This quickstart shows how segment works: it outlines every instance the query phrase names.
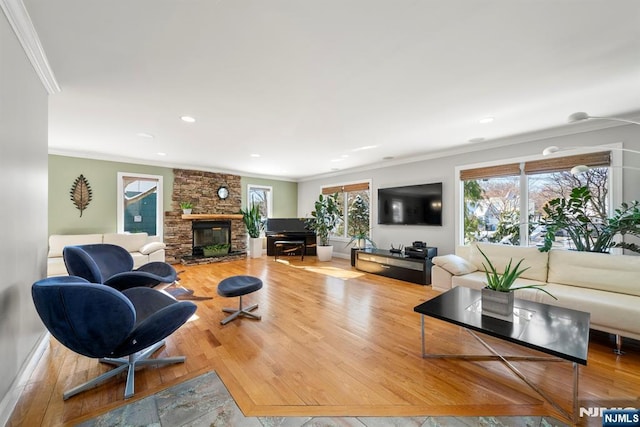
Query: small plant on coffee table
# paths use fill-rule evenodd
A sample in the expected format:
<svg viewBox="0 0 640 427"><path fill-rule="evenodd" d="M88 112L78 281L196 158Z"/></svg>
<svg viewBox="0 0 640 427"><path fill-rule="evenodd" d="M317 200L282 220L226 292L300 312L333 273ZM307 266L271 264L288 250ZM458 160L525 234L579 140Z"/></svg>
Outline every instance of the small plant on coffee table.
<svg viewBox="0 0 640 427"><path fill-rule="evenodd" d="M513 286L517 278L518 278L531 267L528 267L520 269L520 266L525 259L520 259L514 267L512 267L513 259L510 259L503 272L499 273L487 256L479 247L476 247L486 261L487 264L483 263L487 280L486 287L491 290L501 292L510 292L521 289L537 289L547 294L556 300L558 299L546 290L542 288L545 285L529 285L519 286L515 288Z"/></svg>

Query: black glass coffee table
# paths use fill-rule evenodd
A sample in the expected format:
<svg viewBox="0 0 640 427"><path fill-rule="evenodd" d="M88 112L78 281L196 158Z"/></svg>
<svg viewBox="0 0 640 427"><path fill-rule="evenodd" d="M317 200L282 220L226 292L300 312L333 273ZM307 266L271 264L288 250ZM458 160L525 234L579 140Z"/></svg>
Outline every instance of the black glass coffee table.
<svg viewBox="0 0 640 427"><path fill-rule="evenodd" d="M455 358L471 360L500 360L519 377L568 419L575 421L578 413L578 381L579 365L586 365L589 339L590 313L583 312L546 304L517 299L515 300L513 322L506 321L483 315L481 311L481 291L464 287L456 287L415 307L414 311L421 314L422 357L427 358ZM571 414L555 402L543 391L529 381L510 361L570 361L573 365L573 397ZM483 345L492 355L483 355L428 354L426 350L425 335L425 316L434 318L463 327ZM478 332L523 346L552 356L502 356L474 332Z"/></svg>

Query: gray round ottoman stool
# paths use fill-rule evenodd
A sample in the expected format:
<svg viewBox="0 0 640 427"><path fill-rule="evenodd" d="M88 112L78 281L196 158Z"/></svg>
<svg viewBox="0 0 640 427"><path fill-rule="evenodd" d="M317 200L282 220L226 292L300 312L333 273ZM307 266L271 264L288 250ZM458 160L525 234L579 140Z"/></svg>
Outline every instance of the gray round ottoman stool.
<svg viewBox="0 0 640 427"><path fill-rule="evenodd" d="M224 325L240 316L247 317L253 319L260 320L261 316L249 312L259 307L257 303L248 307L244 308L242 298L245 295L256 291L262 288L263 284L259 278L245 275L239 275L224 279L218 284L217 293L223 297L239 297L239 309L227 308L223 308L223 311L232 314L219 322Z"/></svg>

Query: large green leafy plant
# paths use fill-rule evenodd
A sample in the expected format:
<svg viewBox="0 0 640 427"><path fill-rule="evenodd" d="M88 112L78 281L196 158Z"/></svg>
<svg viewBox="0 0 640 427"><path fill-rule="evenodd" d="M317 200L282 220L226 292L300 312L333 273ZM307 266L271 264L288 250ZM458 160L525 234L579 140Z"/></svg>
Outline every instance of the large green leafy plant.
<svg viewBox="0 0 640 427"><path fill-rule="evenodd" d="M260 234L264 227L264 223L262 220L261 215L259 209L259 205L253 204L245 210L241 209L240 211L243 216L243 221L247 229L248 234L252 238L256 238L260 237Z"/></svg>
<svg viewBox="0 0 640 427"><path fill-rule="evenodd" d="M370 212L369 203L358 193L354 198L347 211L348 229L350 240L347 244L347 246L355 242L359 244L362 240L376 248L376 244L370 239Z"/></svg>
<svg viewBox="0 0 640 427"><path fill-rule="evenodd" d="M545 215L541 222L546 228L544 244L539 251L546 251L550 250L555 240L556 234L562 230L566 232L576 251L607 252L613 247L619 247L640 253L640 249L635 243L615 242L614 238L619 235L623 237L627 235L640 237L640 209L638 201L633 201L629 203L622 203L620 207L616 209L611 218L602 218L594 213L590 207L592 196L588 186L573 188L568 199L558 198L549 201L543 208Z"/></svg>
<svg viewBox="0 0 640 427"><path fill-rule="evenodd" d="M340 222L342 214L340 207L337 202L338 193L325 196L320 194L318 199L314 204L314 209L311 213L311 218L307 218L305 221L306 226L309 230L314 231L320 240L320 246L329 246L329 235Z"/></svg>
<svg viewBox="0 0 640 427"><path fill-rule="evenodd" d="M545 285L531 285L519 286L515 288L513 286L517 278L520 276L531 267L522 268L521 270L520 266L525 259L520 259L515 266L511 267L514 260L510 259L503 272L499 273L484 252L478 247L476 247L486 261L483 265L487 281L485 286L489 289L500 292L509 292L521 289L537 289L547 294L557 300L557 298L541 287Z"/></svg>

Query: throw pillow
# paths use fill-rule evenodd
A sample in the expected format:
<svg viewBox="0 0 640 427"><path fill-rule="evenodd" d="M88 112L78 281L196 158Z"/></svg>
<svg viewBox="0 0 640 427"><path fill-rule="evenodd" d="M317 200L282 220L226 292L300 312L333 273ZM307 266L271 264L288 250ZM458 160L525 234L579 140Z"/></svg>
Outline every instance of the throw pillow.
<svg viewBox="0 0 640 427"><path fill-rule="evenodd" d="M447 255L439 256L433 258L432 262L450 273L455 276L467 274L474 272L478 270L476 266L463 258L454 254Z"/></svg>
<svg viewBox="0 0 640 427"><path fill-rule="evenodd" d="M158 250L166 248L165 244L161 242L151 242L144 245L140 248L139 252L145 255L147 255Z"/></svg>

